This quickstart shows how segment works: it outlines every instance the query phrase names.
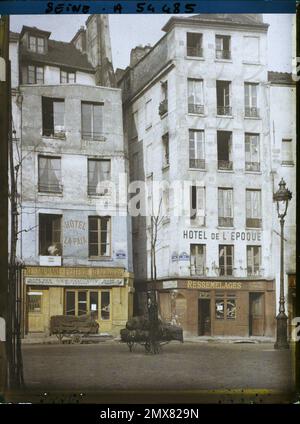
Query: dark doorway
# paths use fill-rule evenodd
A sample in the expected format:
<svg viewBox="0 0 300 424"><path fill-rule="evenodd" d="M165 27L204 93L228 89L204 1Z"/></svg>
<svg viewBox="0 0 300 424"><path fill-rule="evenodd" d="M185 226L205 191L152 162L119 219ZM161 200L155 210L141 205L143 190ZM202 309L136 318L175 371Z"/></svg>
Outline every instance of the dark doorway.
<svg viewBox="0 0 300 424"><path fill-rule="evenodd" d="M265 316L264 309L264 293L249 293L249 336L264 336L264 314Z"/></svg>
<svg viewBox="0 0 300 424"><path fill-rule="evenodd" d="M201 336L207 336L211 335L211 324L210 303L210 299L199 299L198 302L198 335Z"/></svg>

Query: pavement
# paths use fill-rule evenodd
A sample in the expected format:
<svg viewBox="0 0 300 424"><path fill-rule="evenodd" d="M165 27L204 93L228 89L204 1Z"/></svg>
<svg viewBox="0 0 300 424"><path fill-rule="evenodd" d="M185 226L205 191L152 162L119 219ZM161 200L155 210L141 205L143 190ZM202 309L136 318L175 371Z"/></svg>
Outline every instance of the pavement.
<svg viewBox="0 0 300 424"><path fill-rule="evenodd" d="M92 403L240 403L270 403L290 401L293 390L292 350L275 350L272 343L225 343L213 342L199 343L192 341L178 342L174 341L163 346L161 353L156 355L147 354L143 346L137 344L131 353L126 344L113 339L106 339L104 343L90 344L22 344L25 386L22 391L9 393L5 397L10 401L31 401L35 403L69 403L74 401Z"/></svg>
<svg viewBox="0 0 300 424"><path fill-rule="evenodd" d="M254 343L275 343L275 338L269 337L255 337L253 336L249 337L227 336L189 336L184 338L184 342L199 343L245 343L249 344ZM50 336L43 333L32 333L26 336L22 340L22 345L33 344L59 344L58 338L54 335ZM114 337L107 333L101 333L99 334L83 338L83 343L94 343L112 340L120 341L120 337ZM71 341L71 339L66 337L64 339L64 343L67 343Z"/></svg>

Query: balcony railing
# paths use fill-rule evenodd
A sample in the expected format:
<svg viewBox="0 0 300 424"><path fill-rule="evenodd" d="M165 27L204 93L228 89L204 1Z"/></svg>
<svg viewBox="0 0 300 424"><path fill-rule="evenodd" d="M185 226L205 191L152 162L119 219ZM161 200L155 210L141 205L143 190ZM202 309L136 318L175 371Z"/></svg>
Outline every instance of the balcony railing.
<svg viewBox="0 0 300 424"><path fill-rule="evenodd" d="M219 268L219 275L222 276L233 276L233 267L228 265L226 267L222 265Z"/></svg>
<svg viewBox="0 0 300 424"><path fill-rule="evenodd" d="M258 162L245 162L245 170L248 171L260 171L260 163Z"/></svg>
<svg viewBox="0 0 300 424"><path fill-rule="evenodd" d="M217 115L221 115L230 116L232 115L232 107L230 106L217 106Z"/></svg>
<svg viewBox="0 0 300 424"><path fill-rule="evenodd" d="M187 46L187 56L196 57L203 57L203 49L201 47L195 46Z"/></svg>
<svg viewBox="0 0 300 424"><path fill-rule="evenodd" d="M247 117L258 118L259 116L259 109L256 107L245 107L245 117Z"/></svg>
<svg viewBox="0 0 300 424"><path fill-rule="evenodd" d="M232 170L233 168L233 163L232 161L222 160L218 160L218 169L221 170Z"/></svg>
<svg viewBox="0 0 300 424"><path fill-rule="evenodd" d="M88 185L88 195L101 196L108 196L110 193L108 188L106 187L101 187L99 182L99 188L98 190L97 188L98 186L96 185Z"/></svg>
<svg viewBox="0 0 300 424"><path fill-rule="evenodd" d="M168 99L164 99L164 100L160 102L159 107L159 115L162 116L168 112Z"/></svg>
<svg viewBox="0 0 300 424"><path fill-rule="evenodd" d="M205 169L205 159L191 159L190 157L189 162L189 167L192 168L201 169Z"/></svg>
<svg viewBox="0 0 300 424"><path fill-rule="evenodd" d="M201 266L199 266L191 265L190 270L191 276L204 276L206 275L206 271L205 267Z"/></svg>
<svg viewBox="0 0 300 424"><path fill-rule="evenodd" d="M199 104L195 104L189 103L188 106L188 113L199 114L204 114L204 106Z"/></svg>
<svg viewBox="0 0 300 424"><path fill-rule="evenodd" d="M59 183L44 183L39 182L38 185L38 191L44 193L62 193L63 191L63 186Z"/></svg>
<svg viewBox="0 0 300 424"><path fill-rule="evenodd" d="M82 131L82 139L87 140L99 141L103 141L105 138L103 134L103 133L98 132L94 132Z"/></svg>
<svg viewBox="0 0 300 424"><path fill-rule="evenodd" d="M217 59L221 59L230 60L231 58L231 51L229 50L217 49L216 52L216 57Z"/></svg>
<svg viewBox="0 0 300 424"><path fill-rule="evenodd" d="M261 228L261 222L262 220L258 218L246 218L246 227L251 228Z"/></svg>
<svg viewBox="0 0 300 424"><path fill-rule="evenodd" d="M261 269L259 267L253 266L255 267L247 267L247 276L250 277L254 277L261 276L262 274Z"/></svg>
<svg viewBox="0 0 300 424"><path fill-rule="evenodd" d="M43 128L43 136L48 137L61 138L65 138L65 129L63 128L59 129L55 129L51 128L50 129L46 128Z"/></svg>
<svg viewBox="0 0 300 424"><path fill-rule="evenodd" d="M218 225L222 227L233 227L233 218L231 217L218 217Z"/></svg>

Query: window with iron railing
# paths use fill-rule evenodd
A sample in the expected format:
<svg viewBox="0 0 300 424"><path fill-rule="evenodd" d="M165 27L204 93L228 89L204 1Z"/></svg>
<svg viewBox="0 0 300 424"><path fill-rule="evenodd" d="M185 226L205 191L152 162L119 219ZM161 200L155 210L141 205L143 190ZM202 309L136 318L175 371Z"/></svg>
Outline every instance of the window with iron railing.
<svg viewBox="0 0 300 424"><path fill-rule="evenodd" d="M194 57L203 57L202 40L202 34L196 33L187 33L187 56Z"/></svg>
<svg viewBox="0 0 300 424"><path fill-rule="evenodd" d="M204 142L204 131L202 130L189 130L189 168L205 169L205 163Z"/></svg>
<svg viewBox="0 0 300 424"><path fill-rule="evenodd" d="M203 87L203 82L202 80L194 79L188 79L188 113L199 114L204 114L204 108Z"/></svg>
<svg viewBox="0 0 300 424"><path fill-rule="evenodd" d="M251 228L261 228L262 223L261 214L261 190L247 189L246 192L246 227Z"/></svg>
<svg viewBox="0 0 300 424"><path fill-rule="evenodd" d="M232 153L232 133L229 131L217 131L217 144L218 166L218 170L232 170L233 168Z"/></svg>
<svg viewBox="0 0 300 424"><path fill-rule="evenodd" d="M232 108L230 104L230 98L231 82L227 81L217 81L216 84L217 106L217 115L226 116L231 116L232 114Z"/></svg>
<svg viewBox="0 0 300 424"><path fill-rule="evenodd" d="M161 99L162 99L159 105L159 114L161 118L168 112L168 82L166 81L162 81L161 84Z"/></svg>
<svg viewBox="0 0 300 424"><path fill-rule="evenodd" d="M205 264L206 260L205 255L206 257L206 245L202 244L191 244L190 247L190 270L191 276L196 275L201 276L205 276L206 272L206 266Z"/></svg>
<svg viewBox="0 0 300 424"><path fill-rule="evenodd" d="M260 149L259 134L247 133L245 135L245 170L248 171L260 171Z"/></svg>
<svg viewBox="0 0 300 424"><path fill-rule="evenodd" d="M82 130L82 138L85 139L99 141L103 140L103 107L104 107L103 103L96 103L82 102L81 105Z"/></svg>
<svg viewBox="0 0 300 424"><path fill-rule="evenodd" d="M247 275L250 276L257 276L261 274L261 246L247 246Z"/></svg>
<svg viewBox="0 0 300 424"><path fill-rule="evenodd" d="M244 84L245 106L245 117L256 118L260 117L259 116L259 110L257 105L258 101L258 84L256 83L246 83Z"/></svg>
<svg viewBox="0 0 300 424"><path fill-rule="evenodd" d="M229 188L219 188L218 191L218 225L222 227L233 227L233 189Z"/></svg>
<svg viewBox="0 0 300 424"><path fill-rule="evenodd" d="M219 275L222 276L233 276L234 247L233 245L219 245Z"/></svg>
<svg viewBox="0 0 300 424"><path fill-rule="evenodd" d="M227 60L231 59L230 42L231 37L229 36L216 35L216 58L219 59L223 59Z"/></svg>

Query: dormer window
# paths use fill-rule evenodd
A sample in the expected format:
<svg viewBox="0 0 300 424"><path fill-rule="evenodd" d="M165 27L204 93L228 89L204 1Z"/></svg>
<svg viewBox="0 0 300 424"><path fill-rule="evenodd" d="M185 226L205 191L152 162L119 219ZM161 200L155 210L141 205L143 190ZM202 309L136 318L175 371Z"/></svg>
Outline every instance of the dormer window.
<svg viewBox="0 0 300 424"><path fill-rule="evenodd" d="M29 50L33 52L44 54L45 52L45 40L43 37L39 37L30 35L29 38Z"/></svg>

